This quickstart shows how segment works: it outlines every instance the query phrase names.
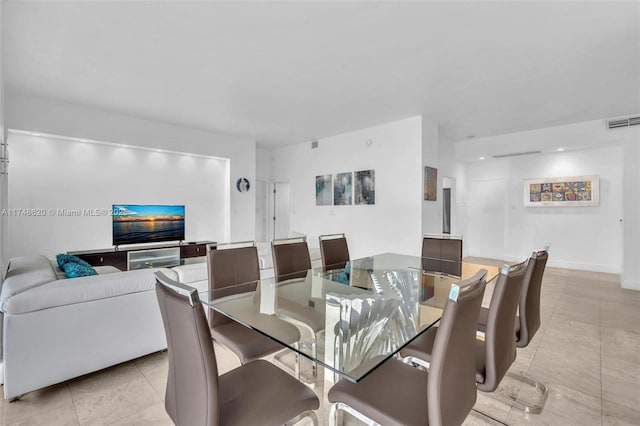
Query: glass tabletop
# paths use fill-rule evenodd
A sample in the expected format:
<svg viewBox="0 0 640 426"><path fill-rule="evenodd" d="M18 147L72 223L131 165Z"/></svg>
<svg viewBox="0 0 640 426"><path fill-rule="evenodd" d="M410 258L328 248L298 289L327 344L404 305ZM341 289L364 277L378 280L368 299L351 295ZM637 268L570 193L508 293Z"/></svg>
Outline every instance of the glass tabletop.
<svg viewBox="0 0 640 426"><path fill-rule="evenodd" d="M304 277L276 283L273 279L262 280L255 291L211 300L208 293L200 294L201 299L205 305L281 343L291 349L352 381L359 381L440 319L451 285L472 276L481 269L487 270L486 280L490 281L498 275L499 268L492 266L387 253L350 261L345 268L326 272L319 269L308 270ZM282 328L283 320L301 328L301 340L292 342L287 340L291 336Z"/></svg>

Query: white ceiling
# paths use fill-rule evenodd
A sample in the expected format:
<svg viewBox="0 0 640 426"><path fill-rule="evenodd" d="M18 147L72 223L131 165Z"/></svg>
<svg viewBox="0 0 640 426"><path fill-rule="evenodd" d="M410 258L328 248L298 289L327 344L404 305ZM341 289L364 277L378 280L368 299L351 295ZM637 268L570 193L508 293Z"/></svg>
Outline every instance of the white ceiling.
<svg viewBox="0 0 640 426"><path fill-rule="evenodd" d="M376 2L283 2L20 2L4 1L2 29L6 85L10 89L212 131L253 136L261 146L288 144L338 134L422 113L441 124L441 132L455 140L623 115L640 112L640 2Z"/></svg>

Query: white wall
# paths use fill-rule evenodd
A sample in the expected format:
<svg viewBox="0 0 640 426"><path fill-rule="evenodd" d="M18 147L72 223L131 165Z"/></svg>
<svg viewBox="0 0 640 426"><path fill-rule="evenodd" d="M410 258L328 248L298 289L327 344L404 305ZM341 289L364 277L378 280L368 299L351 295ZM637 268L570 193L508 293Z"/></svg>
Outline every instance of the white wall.
<svg viewBox="0 0 640 426"><path fill-rule="evenodd" d="M242 194L234 189L237 178L245 177L251 182L255 182L256 164L255 139L221 134L149 120L57 100L39 97L8 90L6 106L6 123L9 128L109 142L172 150L225 158L231 160L228 175L229 184L226 189L230 202L230 210L224 220L231 231L224 240L246 240L254 238L255 224L255 198L253 190Z"/></svg>
<svg viewBox="0 0 640 426"><path fill-rule="evenodd" d="M638 245L638 214L632 214L638 205L638 176L629 177L627 168L637 169L639 153L630 158L629 146L638 146L638 129L607 130L604 119L587 122L456 143L457 159L476 160L467 164L465 184L469 192L471 182L490 179L503 179L506 186L504 197L504 259L517 259L527 255L529 251L542 246L547 242L551 243L549 265L569 268L618 273L624 268L625 272L640 260ZM582 175L601 175L600 207L523 208L522 183L524 178ZM540 154L497 160L476 161L481 155L489 158L493 154L524 151L534 149L543 150ZM469 222L473 222L474 212L467 211ZM474 247L474 252L482 252L482 247ZM469 196L461 201L466 206ZM556 152L561 147L567 151Z"/></svg>
<svg viewBox="0 0 640 426"><path fill-rule="evenodd" d="M498 198L503 199L504 225L503 258L509 260L522 259L535 249L541 248L548 242L551 247L549 265L565 268L620 273L622 264L622 192L622 147L617 145L604 148L599 148L490 161L470 164L468 171L469 183L494 178L503 179L506 192ZM557 207L535 208L523 206L523 180L528 178L574 176L581 175L600 175L600 205L596 207ZM476 255L483 250L469 247ZM468 215L472 217L476 212L470 211Z"/></svg>
<svg viewBox="0 0 640 426"><path fill-rule="evenodd" d="M633 128L620 129L620 133L624 133L625 137L624 144L624 174L623 191L624 195L623 252L622 286L626 288L640 290L640 125Z"/></svg>
<svg viewBox="0 0 640 426"><path fill-rule="evenodd" d="M422 233L438 234L442 233L442 171L439 165L439 134L437 124L424 117L422 119L422 139L421 150L422 156L421 185L423 189L422 196ZM436 201L428 201L424 200L424 166L432 167L438 169L436 193L437 197Z"/></svg>
<svg viewBox="0 0 640 426"><path fill-rule="evenodd" d="M256 241L266 240L270 240L273 235L273 219L272 221L273 214L272 197L270 192L271 182L272 150L263 148L256 148L256 180L260 180L264 182L264 187L260 188L257 184L255 185L256 191L254 192L256 200ZM265 236L262 238L259 234L260 225L264 228ZM264 206L264 210L260 209L259 206Z"/></svg>
<svg viewBox="0 0 640 426"><path fill-rule="evenodd" d="M107 214L96 216L86 215L66 216L57 210L110 209L113 204L160 204L185 205L185 240L223 240L225 232L223 218L225 214L224 196L226 160L172 154L106 145L77 142L60 138L41 137L11 133L12 158L9 185L9 213L14 209L41 209L44 215L33 217L18 215L9 216L9 236L8 257L38 253L50 256L72 250L104 248L112 246L112 218Z"/></svg>
<svg viewBox="0 0 640 426"><path fill-rule="evenodd" d="M415 117L319 140L317 150L308 142L275 149L272 176L272 181L289 181L291 186L292 230L308 234L309 246L318 246L318 235L329 233L343 232L347 234L351 257L356 258L384 252L394 252L418 255L420 250L422 226L422 117ZM375 205L315 206L315 176L363 170L375 169L376 200Z"/></svg>
<svg viewBox="0 0 640 426"><path fill-rule="evenodd" d="M264 180L269 181L271 175L272 155L272 151L268 149L260 148L256 148L256 179Z"/></svg>
<svg viewBox="0 0 640 426"><path fill-rule="evenodd" d="M462 223L460 216L461 210L457 200L460 189L461 179L459 175L459 168L464 167L464 163L456 161L455 148L455 142L441 134L439 134L438 141L438 150L439 168L438 172L439 178L439 184L442 188L442 182L445 177L449 178L452 182L451 189L452 194L451 205L451 235L464 235ZM438 233L442 233L442 199L439 204L440 214L440 223ZM439 197L443 192L441 187Z"/></svg>

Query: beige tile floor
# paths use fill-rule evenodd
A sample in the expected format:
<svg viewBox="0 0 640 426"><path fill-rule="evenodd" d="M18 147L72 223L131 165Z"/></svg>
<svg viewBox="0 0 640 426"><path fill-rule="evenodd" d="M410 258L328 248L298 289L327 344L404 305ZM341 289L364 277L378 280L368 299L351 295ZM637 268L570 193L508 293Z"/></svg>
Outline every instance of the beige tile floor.
<svg viewBox="0 0 640 426"><path fill-rule="evenodd" d="M543 282L542 299L542 326L530 346L519 350L512 372L524 371L550 385L550 394L543 412L537 415L528 415L479 394L476 408L510 425L640 425L640 292L619 289L619 278L614 275L553 268L547 268ZM167 352L160 352L95 373L25 395L21 400L10 404L2 399L0 403L0 425L172 425L165 412L163 402L167 370ZM234 355L222 347L215 347L221 372L237 367L239 363ZM467 418L466 425L485 425L485 421L472 414ZM323 424L327 424L327 407L325 403L319 412ZM320 381L314 389L322 396L324 385ZM355 424L359 422L345 416L345 424ZM487 305L492 288L488 287L485 301ZM513 383L506 383L507 389L513 389Z"/></svg>

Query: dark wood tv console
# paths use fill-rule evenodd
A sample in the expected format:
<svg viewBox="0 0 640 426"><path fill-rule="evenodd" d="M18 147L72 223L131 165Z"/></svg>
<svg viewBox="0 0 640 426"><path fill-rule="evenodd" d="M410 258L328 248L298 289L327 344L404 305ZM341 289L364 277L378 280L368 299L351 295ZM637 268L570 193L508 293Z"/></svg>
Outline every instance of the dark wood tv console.
<svg viewBox="0 0 640 426"><path fill-rule="evenodd" d="M175 243L142 245L130 246L106 249L102 249L68 252L68 254L76 256L86 261L93 266L113 266L123 271L148 267L175 266L181 263L186 259L194 259L200 257L206 256L206 247L210 244L216 244L212 241L200 241L193 243Z"/></svg>

